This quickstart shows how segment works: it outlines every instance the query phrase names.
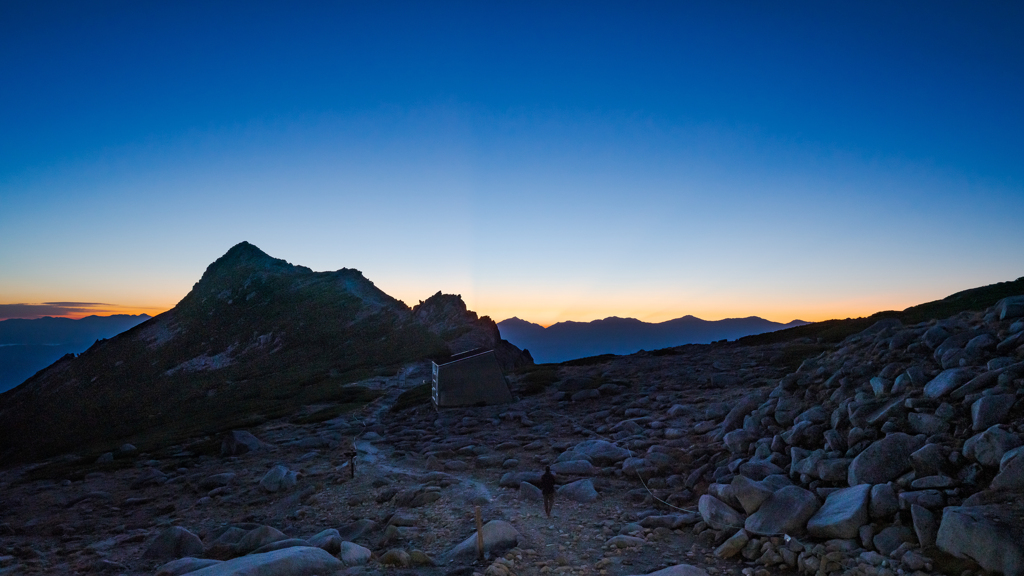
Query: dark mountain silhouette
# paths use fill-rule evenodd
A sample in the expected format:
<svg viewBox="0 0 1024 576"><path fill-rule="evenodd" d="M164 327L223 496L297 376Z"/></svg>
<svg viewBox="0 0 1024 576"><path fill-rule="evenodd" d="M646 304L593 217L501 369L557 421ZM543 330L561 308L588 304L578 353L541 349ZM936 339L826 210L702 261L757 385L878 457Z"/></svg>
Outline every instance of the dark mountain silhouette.
<svg viewBox="0 0 1024 576"><path fill-rule="evenodd" d="M271 257L245 241L211 264L190 292L173 309L108 340L98 342L76 358L62 359L14 389L0 395L0 461L23 460L71 450L84 451L113 447L125 440L141 446L257 423L296 412L300 407L320 402L357 403L373 398L372 392L346 384L378 375L390 375L407 362L459 352L463 346L495 348L507 370L532 360L501 337L494 322L467 310L459 297L436 294L412 309L378 289L356 269L318 272Z"/></svg>
<svg viewBox="0 0 1024 576"><path fill-rule="evenodd" d="M604 354L630 354L642 350L653 350L693 343L704 344L724 339L733 340L740 337L774 331L807 324L799 319L786 324L772 322L758 317L738 318L708 321L688 315L680 318L659 323L647 323L636 319L612 317L590 322L560 322L546 328L514 317L497 323L502 336L517 346L529 350L536 362L549 363Z"/></svg>
<svg viewBox="0 0 1024 576"><path fill-rule="evenodd" d="M149 319L148 314L134 315L88 316L80 319L49 317L33 319L11 319L0 321L0 392L13 388L37 372L69 353L77 354L85 350L97 340L112 337Z"/></svg>

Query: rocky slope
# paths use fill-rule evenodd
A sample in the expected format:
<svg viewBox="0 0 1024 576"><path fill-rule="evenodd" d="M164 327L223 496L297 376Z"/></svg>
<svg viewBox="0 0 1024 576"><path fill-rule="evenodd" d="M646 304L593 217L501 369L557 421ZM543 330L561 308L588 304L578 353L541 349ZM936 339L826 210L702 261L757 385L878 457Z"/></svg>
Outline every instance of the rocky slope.
<svg viewBox="0 0 1024 576"><path fill-rule="evenodd" d="M70 450L100 450L127 440L143 447L197 434L248 425L294 412L298 407L320 404L366 402L374 394L348 384L375 375L391 375L408 362L459 352L467 339L499 349L509 368L530 360L515 347L502 342L490 319L477 319L457 297L436 295L413 311L376 287L358 271L349 269L318 273L271 257L244 241L211 264L190 292L176 307L114 338L96 343L78 357L61 360L15 389L0 395L0 461L35 458ZM449 317L434 310L439 300L461 313Z"/></svg>
<svg viewBox="0 0 1024 576"><path fill-rule="evenodd" d="M0 569L20 574L183 574L240 574L258 564L265 574L520 574L726 574L766 576L780 570L819 575L980 574L985 570L1020 574L1024 540L1020 538L1024 409L1024 296L975 312L909 325L886 319L832 346L804 340L762 345L693 345L650 353L523 369L514 379L518 399L513 405L438 411L425 404L394 411L428 376L427 363L409 364L395 375L358 383L383 394L371 403L317 424L283 417L240 432L199 437L141 454L131 446L86 459L69 456L0 471ZM552 519L543 516L536 481L548 463L561 484ZM487 559L475 560L475 508L480 508ZM348 454L356 453L354 478Z"/></svg>

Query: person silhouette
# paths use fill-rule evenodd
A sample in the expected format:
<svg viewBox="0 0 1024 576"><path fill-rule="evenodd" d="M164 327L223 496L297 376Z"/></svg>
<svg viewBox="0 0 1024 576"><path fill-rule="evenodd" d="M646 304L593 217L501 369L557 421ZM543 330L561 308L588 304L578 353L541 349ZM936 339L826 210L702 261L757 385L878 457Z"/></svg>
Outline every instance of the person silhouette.
<svg viewBox="0 0 1024 576"><path fill-rule="evenodd" d="M546 515L550 518L555 494L555 479L550 469L550 466L545 466L545 472L541 478L540 487L543 495L544 505Z"/></svg>

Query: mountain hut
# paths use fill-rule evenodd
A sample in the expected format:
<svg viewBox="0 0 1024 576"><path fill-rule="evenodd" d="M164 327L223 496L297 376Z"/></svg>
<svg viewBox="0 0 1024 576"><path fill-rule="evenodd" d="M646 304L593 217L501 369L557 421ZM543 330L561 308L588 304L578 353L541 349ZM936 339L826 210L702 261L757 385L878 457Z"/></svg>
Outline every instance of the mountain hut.
<svg viewBox="0 0 1024 576"><path fill-rule="evenodd" d="M512 396L493 350L477 349L455 355L445 360L432 363L432 399L436 407L449 407L502 404L512 402Z"/></svg>

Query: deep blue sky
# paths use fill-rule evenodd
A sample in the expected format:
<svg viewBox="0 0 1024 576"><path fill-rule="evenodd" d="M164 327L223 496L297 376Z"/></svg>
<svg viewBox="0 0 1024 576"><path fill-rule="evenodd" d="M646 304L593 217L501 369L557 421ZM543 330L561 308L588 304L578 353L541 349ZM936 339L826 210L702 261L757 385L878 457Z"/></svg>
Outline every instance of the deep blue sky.
<svg viewBox="0 0 1024 576"><path fill-rule="evenodd" d="M335 3L313 6L267 3L3 3L0 11L0 304L64 301L113 303L130 309L167 309L185 294L210 261L243 239L274 255L318 269L359 268L387 292L412 303L439 289L464 294L472 307L499 320L512 314L542 323L618 315L658 321L690 313L711 319L756 314L779 320L814 320L904 307L969 287L1024 276L1024 10L1015 3L575 3Z"/></svg>

